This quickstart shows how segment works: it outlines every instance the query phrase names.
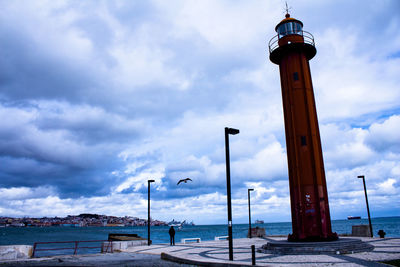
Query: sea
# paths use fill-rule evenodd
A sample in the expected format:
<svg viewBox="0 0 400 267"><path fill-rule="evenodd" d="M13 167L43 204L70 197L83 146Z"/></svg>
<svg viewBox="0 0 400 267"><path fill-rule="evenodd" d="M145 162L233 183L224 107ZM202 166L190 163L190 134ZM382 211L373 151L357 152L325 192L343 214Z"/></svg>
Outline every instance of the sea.
<svg viewBox="0 0 400 267"><path fill-rule="evenodd" d="M107 240L109 233L121 233L138 234L140 237L147 238L147 226L107 227L77 227L54 226L50 227L0 227L0 245L32 245L36 242L82 241ZM227 236L228 229L227 225L187 225L178 230L175 226L176 232L175 239L178 244L182 238L201 238L202 241L213 240L217 236ZM372 223L374 235L378 237L377 232L382 229L386 232L386 237L400 237L400 216L388 217L372 218ZM41 244L37 246L38 249L65 248L64 250L49 250L39 251L35 253L38 257L51 255L68 254L73 254L74 243L63 243L61 244ZM252 224L252 227L260 227L265 228L267 235L287 235L292 232L291 222L281 222L276 223ZM351 234L352 229L352 225L368 224L368 219L359 219L349 220L332 220L332 230L340 235ZM168 226L152 226L150 236L153 244L169 243ZM79 248L77 254L100 253L100 243L90 242L91 243L80 242L78 247L93 247L91 248ZM233 224L233 238L242 238L246 237L248 229L248 224Z"/></svg>

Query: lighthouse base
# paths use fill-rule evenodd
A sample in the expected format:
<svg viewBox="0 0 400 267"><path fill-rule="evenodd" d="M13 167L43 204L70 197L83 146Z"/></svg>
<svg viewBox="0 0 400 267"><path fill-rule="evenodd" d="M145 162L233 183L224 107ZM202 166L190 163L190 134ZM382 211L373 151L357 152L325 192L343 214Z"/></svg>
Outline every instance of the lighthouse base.
<svg viewBox="0 0 400 267"><path fill-rule="evenodd" d="M291 242L319 242L334 241L338 240L338 236L337 233L332 233L332 234L326 237L314 236L309 236L305 238L296 238L294 235L290 234L288 236L288 241Z"/></svg>
<svg viewBox="0 0 400 267"><path fill-rule="evenodd" d="M323 242L290 242L286 240L272 240L257 250L261 253L272 254L293 255L308 254L349 254L361 252L372 251L374 248L374 246L368 243L364 242L359 239L349 238L341 238L335 241Z"/></svg>

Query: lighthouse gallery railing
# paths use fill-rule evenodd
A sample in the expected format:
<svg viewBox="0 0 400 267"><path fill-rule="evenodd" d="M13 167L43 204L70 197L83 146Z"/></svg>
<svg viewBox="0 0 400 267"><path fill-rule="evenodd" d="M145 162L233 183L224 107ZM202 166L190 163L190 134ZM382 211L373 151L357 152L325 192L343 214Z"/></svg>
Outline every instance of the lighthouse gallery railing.
<svg viewBox="0 0 400 267"><path fill-rule="evenodd" d="M300 31L294 34L293 33L285 35L283 36L294 35L300 35L303 37L304 43L309 44L313 46L315 46L314 38L312 34L306 31ZM276 34L269 42L269 52L271 53L276 49L279 47L279 43L278 43L281 38L283 38L282 34Z"/></svg>

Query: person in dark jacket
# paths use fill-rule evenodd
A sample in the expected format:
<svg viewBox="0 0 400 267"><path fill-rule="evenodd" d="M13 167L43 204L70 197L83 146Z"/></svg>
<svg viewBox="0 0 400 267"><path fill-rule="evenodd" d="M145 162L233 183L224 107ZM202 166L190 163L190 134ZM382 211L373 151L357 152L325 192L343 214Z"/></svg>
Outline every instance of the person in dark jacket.
<svg viewBox="0 0 400 267"><path fill-rule="evenodd" d="M175 245L175 241L174 237L175 235L175 231L172 225L169 230L170 239L170 243L171 247L173 245Z"/></svg>

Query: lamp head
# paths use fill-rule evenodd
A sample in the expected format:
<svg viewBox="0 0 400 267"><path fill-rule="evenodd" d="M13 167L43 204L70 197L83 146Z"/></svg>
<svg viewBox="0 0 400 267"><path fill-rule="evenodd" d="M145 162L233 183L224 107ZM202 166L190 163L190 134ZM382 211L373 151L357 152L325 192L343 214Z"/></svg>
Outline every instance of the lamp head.
<svg viewBox="0 0 400 267"><path fill-rule="evenodd" d="M364 178L364 175L360 175L358 176L356 177L358 178Z"/></svg>
<svg viewBox="0 0 400 267"><path fill-rule="evenodd" d="M254 191L254 189L248 189L249 193L251 191Z"/></svg>
<svg viewBox="0 0 400 267"><path fill-rule="evenodd" d="M226 127L225 130L228 134L235 135L239 133L239 129L231 128Z"/></svg>
<svg viewBox="0 0 400 267"><path fill-rule="evenodd" d="M149 183L155 182L155 180L148 180L148 184Z"/></svg>

